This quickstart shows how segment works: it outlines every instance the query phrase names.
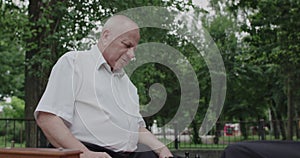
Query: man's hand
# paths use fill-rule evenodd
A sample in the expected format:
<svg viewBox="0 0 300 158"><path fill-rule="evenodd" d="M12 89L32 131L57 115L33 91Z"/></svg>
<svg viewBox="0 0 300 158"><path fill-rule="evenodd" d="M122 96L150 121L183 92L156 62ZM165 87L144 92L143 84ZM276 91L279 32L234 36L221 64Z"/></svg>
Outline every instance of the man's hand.
<svg viewBox="0 0 300 158"><path fill-rule="evenodd" d="M166 158L173 157L172 153L170 151L167 147L164 147L160 149L158 154L159 156L159 158Z"/></svg>
<svg viewBox="0 0 300 158"><path fill-rule="evenodd" d="M81 157L79 158L113 158L105 152L99 152L87 151L85 152L79 156Z"/></svg>

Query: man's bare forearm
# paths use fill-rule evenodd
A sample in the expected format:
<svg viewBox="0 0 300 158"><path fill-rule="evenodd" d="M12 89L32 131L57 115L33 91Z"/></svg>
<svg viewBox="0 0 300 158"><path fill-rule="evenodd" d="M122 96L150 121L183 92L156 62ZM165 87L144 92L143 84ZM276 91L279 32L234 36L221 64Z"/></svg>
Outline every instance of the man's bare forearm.
<svg viewBox="0 0 300 158"><path fill-rule="evenodd" d="M103 152L93 152L91 151L83 145L80 141L76 139L64 123L62 119L59 117L50 113L42 112L40 112L37 119L37 122L40 127L43 131L50 143L56 147L61 147L71 149L75 149L80 150L83 152L80 156L80 158L92 158L96 157L103 158L112 158L107 153Z"/></svg>
<svg viewBox="0 0 300 158"><path fill-rule="evenodd" d="M159 155L159 158L171 157L172 155L172 154L166 146L161 142L149 131L146 128L142 127L139 130L139 143L141 143L147 145L155 152Z"/></svg>
<svg viewBox="0 0 300 158"><path fill-rule="evenodd" d="M50 113L42 112L40 112L37 119L37 122L39 126L43 131L47 138L53 146L74 149L78 149L84 152L88 150L82 143L75 138L66 126L61 118L57 116Z"/></svg>

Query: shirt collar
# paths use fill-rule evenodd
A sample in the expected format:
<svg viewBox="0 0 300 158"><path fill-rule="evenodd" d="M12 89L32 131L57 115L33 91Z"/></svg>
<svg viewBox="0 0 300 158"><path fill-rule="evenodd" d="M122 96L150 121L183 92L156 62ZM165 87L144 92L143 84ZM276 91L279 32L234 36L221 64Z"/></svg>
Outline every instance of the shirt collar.
<svg viewBox="0 0 300 158"><path fill-rule="evenodd" d="M103 56L101 51L99 49L97 45L94 45L91 50L93 54L93 56L96 61L96 67L98 70L102 67L104 67L106 70L114 75L119 76L117 77L122 77L126 74L125 73L124 69L119 70L115 71L112 71L110 66L109 66L107 62Z"/></svg>

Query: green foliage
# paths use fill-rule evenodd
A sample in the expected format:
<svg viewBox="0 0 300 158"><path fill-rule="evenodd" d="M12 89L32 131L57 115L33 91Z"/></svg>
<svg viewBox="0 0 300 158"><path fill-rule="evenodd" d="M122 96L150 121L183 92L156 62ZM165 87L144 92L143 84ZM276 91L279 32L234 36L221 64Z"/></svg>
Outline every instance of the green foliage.
<svg viewBox="0 0 300 158"><path fill-rule="evenodd" d="M24 114L25 104L24 100L21 99L14 96L14 97L11 98L11 102L9 103L3 102L1 106L3 107L3 112L2 117L5 118L24 118Z"/></svg>
<svg viewBox="0 0 300 158"><path fill-rule="evenodd" d="M296 41L300 36L297 32L299 32L299 20L297 20L300 14L297 10L299 10L300 5L298 1L292 1L264 1L258 3L258 12L253 14L249 16L250 26L244 30L250 33L250 37L246 38L247 42L256 47L256 51L252 54L259 60L256 61L265 61L265 63L275 63L280 65L284 69L289 69L294 67L294 65L299 65L300 56L299 55L299 45ZM276 12L276 16L272 15Z"/></svg>
<svg viewBox="0 0 300 158"><path fill-rule="evenodd" d="M298 39L300 39L299 31L299 14L300 2L296 0L284 1L278 0L252 1L248 0L238 1L232 0L231 4L234 14L243 13L244 20L248 20L248 24L244 22L241 26L242 31L246 32L247 36L242 39L246 43L244 49L244 59L250 63L258 65L262 71L264 79L259 89L264 91L263 99L271 110L272 115L272 119L288 119L287 134L288 132L288 139L292 139L292 120L300 114L296 107L300 102L295 98L299 98L299 93L297 93L300 86L298 81L300 61ZM285 133L284 129L281 133ZM286 138L284 134L282 138Z"/></svg>
<svg viewBox="0 0 300 158"><path fill-rule="evenodd" d="M0 7L1 5L0 12L1 16L0 17L0 52L1 56L0 61L1 66L0 69L0 101L4 97L17 96L24 99L24 64L25 54L23 36L24 32L26 32L26 28L24 26L27 22L24 8L20 8L10 1L0 1Z"/></svg>
<svg viewBox="0 0 300 158"><path fill-rule="evenodd" d="M0 136L5 138L8 142L13 141L15 141L15 143L20 143L24 141L25 135L25 130L24 121L13 120L19 118L23 119L25 114L24 109L25 111L25 105L24 100L21 99L14 96L11 98L11 102L1 102L0 105L2 107L2 111L0 114L0 118L5 118L2 120L0 120Z"/></svg>

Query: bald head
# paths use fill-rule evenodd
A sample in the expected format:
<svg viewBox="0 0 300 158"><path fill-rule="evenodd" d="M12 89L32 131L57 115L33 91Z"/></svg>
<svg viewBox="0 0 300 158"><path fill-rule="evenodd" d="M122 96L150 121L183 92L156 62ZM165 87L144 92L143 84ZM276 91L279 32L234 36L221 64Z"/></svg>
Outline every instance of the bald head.
<svg viewBox="0 0 300 158"><path fill-rule="evenodd" d="M133 30L138 29L138 25L133 21L127 17L123 15L115 15L108 19L104 25L103 30L103 31L108 30L113 32L114 33L120 33L120 34Z"/></svg>
<svg viewBox="0 0 300 158"><path fill-rule="evenodd" d="M105 35L103 33L108 31L111 38L111 40L113 40L117 38L123 34L130 31L134 30L138 30L139 28L137 24L129 18L123 15L117 15L110 17L106 22L103 27L101 36Z"/></svg>
<svg viewBox="0 0 300 158"><path fill-rule="evenodd" d="M131 31L136 30L138 31L138 38L139 36L139 28L137 24L129 18L123 15L116 15L111 17L110 17L105 23L102 29L102 31L100 39L98 45L101 51L104 51L105 49L109 44L110 43L122 35L126 33Z"/></svg>
<svg viewBox="0 0 300 158"><path fill-rule="evenodd" d="M118 70L124 67L133 57L134 59L134 51L136 48L140 39L139 28L137 24L127 17L122 15L115 15L107 20L103 27L102 31L101 36L98 43L98 47L106 61L111 66L112 70Z"/></svg>

